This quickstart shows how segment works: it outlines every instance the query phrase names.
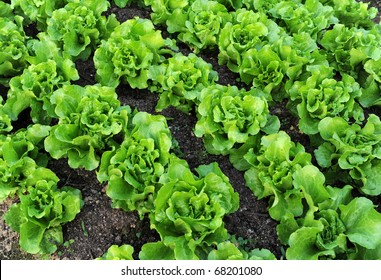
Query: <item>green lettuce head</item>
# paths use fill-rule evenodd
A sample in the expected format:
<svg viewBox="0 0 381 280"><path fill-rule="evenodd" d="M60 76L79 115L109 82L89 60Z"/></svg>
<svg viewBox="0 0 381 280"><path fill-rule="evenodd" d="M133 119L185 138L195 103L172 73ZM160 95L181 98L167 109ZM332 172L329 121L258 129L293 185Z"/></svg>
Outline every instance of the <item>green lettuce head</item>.
<svg viewBox="0 0 381 280"><path fill-rule="evenodd" d="M279 128L279 122L278 118L269 114L268 105L263 93L255 89L248 91L232 86L213 85L202 90L201 95L201 102L198 108L198 121L195 127L195 134L198 138L203 136L207 151L214 154L228 154L234 146L246 143L250 137L259 134L261 131L267 133L275 133Z"/></svg>
<svg viewBox="0 0 381 280"><path fill-rule="evenodd" d="M100 158L100 152L115 144L114 136L115 137L126 132L128 121L128 116L130 112L129 107L121 107L114 89L98 85L82 87L75 85L67 85L54 92L51 98L51 102L55 108L55 112L59 119L58 124L53 126L49 136L45 140L45 149L53 158L58 159L64 157L68 157L68 162L71 167L76 168L83 167L88 170L92 170L98 167Z"/></svg>
<svg viewBox="0 0 381 280"><path fill-rule="evenodd" d="M11 77L15 76L21 72L27 65L26 57L28 56L28 50L26 44L26 37L22 25L23 19L17 15L13 20L3 17L0 18L0 84L6 85Z"/></svg>
<svg viewBox="0 0 381 280"><path fill-rule="evenodd" d="M281 131L277 133L268 135L262 137L259 149L252 148L244 155L244 159L248 162L250 167L245 173L245 177L246 185L253 191L254 195L260 199L266 197L270 197L269 206L269 212L271 217L276 220L280 220L283 215L288 212L295 216L299 216L302 212L301 196L299 191L295 190L293 186L293 176L294 172L311 163L311 158L310 154L306 153L302 145L293 143L290 138L285 132Z"/></svg>
<svg viewBox="0 0 381 280"><path fill-rule="evenodd" d="M173 16L167 21L168 31L179 32L178 39L183 42L189 45L194 52L197 53L201 50L207 48L214 49L217 45L218 38L221 30L227 22L231 22L231 15L225 6L215 1L198 0L193 1L192 5L187 9L186 16L183 17Z"/></svg>
<svg viewBox="0 0 381 280"><path fill-rule="evenodd" d="M79 190L69 187L57 188L58 177L50 170L42 167L36 169L26 180L27 194L20 195L20 203L13 204L5 216L5 221L11 228L20 233L20 245L26 252L34 254L39 253L46 253L50 254L56 251L58 245L63 244L62 224L72 221L79 212L82 205L81 194Z"/></svg>
<svg viewBox="0 0 381 280"><path fill-rule="evenodd" d="M143 89L148 87L149 71L150 67L164 60L163 54L170 51L164 48L169 45L169 41L164 40L161 35L160 31L154 29L152 22L147 19L134 18L126 21L116 28L111 34L109 39L103 41L101 45L95 52L94 57L94 61L97 72L96 80L103 85L113 87L117 87L120 82L127 83L133 88Z"/></svg>
<svg viewBox="0 0 381 280"><path fill-rule="evenodd" d="M42 30L46 30L46 22L48 18L50 18L55 10L61 8L68 2L73 0L11 0L11 5L15 12L21 14L28 22L37 22L38 29Z"/></svg>
<svg viewBox="0 0 381 280"><path fill-rule="evenodd" d="M310 34L312 38L316 39L319 33L327 28L331 25L338 22L337 18L334 17L334 10L332 7L323 5L320 0L308 0L302 3L298 1L281 1L275 5L272 9L269 10L270 14L281 22L285 24L290 34L296 34L306 32Z"/></svg>
<svg viewBox="0 0 381 280"><path fill-rule="evenodd" d="M27 60L32 64L24 70L22 74L11 79L9 83L10 87L4 109L13 120L17 120L20 113L27 108L31 108L30 114L34 123L50 124L52 118L56 116L54 109L50 101L50 97L54 91L73 80L80 79L74 63L71 59L66 58L52 40L44 33L39 33L38 40L30 41L30 45L29 49L31 54ZM45 51L49 48L49 52Z"/></svg>
<svg viewBox="0 0 381 280"><path fill-rule="evenodd" d="M243 61L242 54L251 49L259 49L267 44L275 42L279 38L280 28L276 23L266 17L266 14L258 13L244 9L240 9L233 13L234 18L232 22L227 22L221 31L218 42L219 50L220 51L218 56L219 64L226 64L231 71L238 73L241 65Z"/></svg>
<svg viewBox="0 0 381 280"><path fill-rule="evenodd" d="M320 122L318 127L321 137L326 141L314 152L318 163L321 167L330 168L337 172L347 171L351 177L357 181L362 182L361 191L368 195L380 195L381 189L379 182L380 178L381 158L381 123L379 117L373 114L370 114L367 121L363 127L357 124L350 124L342 118L338 117L331 118L327 117Z"/></svg>
<svg viewBox="0 0 381 280"><path fill-rule="evenodd" d="M375 210L372 201L363 197L359 197L352 200L348 203L341 204L336 209L327 209L317 212L313 222L305 220L304 225L291 234L289 241L290 246L286 252L287 259L311 260L326 259L380 259L381 237L380 233L381 225L381 214Z"/></svg>
<svg viewBox="0 0 381 280"><path fill-rule="evenodd" d="M299 125L302 132L311 135L319 133L318 126L320 121L326 117L342 116L347 121L353 119L359 124L364 118L364 114L362 109L356 101L362 94L360 86L353 77L343 73L341 80L335 79L333 69L322 65L317 67L306 67L312 74L304 81L296 81L289 91L291 99L294 103L298 103L297 108L298 114L300 118Z"/></svg>
<svg viewBox="0 0 381 280"><path fill-rule="evenodd" d="M205 248L223 241L227 239L227 234L223 220L224 216L237 210L239 206L239 198L237 193L235 193L227 178L222 172L216 163L200 166L196 169L198 177L193 174L185 162L173 157L168 168L168 172L161 177L160 181L163 185L158 192L155 202L155 210L150 216L151 226L158 231L164 245L174 250L174 255L176 259L198 259L203 253Z"/></svg>
<svg viewBox="0 0 381 280"><path fill-rule="evenodd" d="M242 58L243 62L239 68L239 73L242 81L248 84L252 84L255 88L259 88L267 93L271 93L274 89L276 91L282 83L286 70L286 66L285 62L281 60L277 53L272 50L270 46L265 46L259 50L253 48L247 51L242 54Z"/></svg>
<svg viewBox="0 0 381 280"><path fill-rule="evenodd" d="M102 0L92 1L94 0L82 0L80 1L70 2L62 8L55 10L47 21L47 32L52 39L63 49L64 53L69 55L75 59L79 58L86 61L91 53L97 46L101 39L106 39L114 28L119 24L114 15L110 16L108 19L101 14L106 11L110 5L108 1Z"/></svg>
<svg viewBox="0 0 381 280"><path fill-rule="evenodd" d="M160 98L156 107L156 111L160 111L170 106L174 106L184 112L188 112L192 109L194 104L199 102L201 90L206 87L212 84L218 79L217 72L212 70L212 66L201 58L191 53L188 56L178 53L165 62L159 65L152 67L150 71L150 78L152 79L154 86L150 87L152 91L159 92Z"/></svg>
<svg viewBox="0 0 381 280"><path fill-rule="evenodd" d="M138 112L132 119L133 128L131 134L125 138L124 142L114 151L103 152L98 178L102 182L108 180L107 195L113 200L113 207L120 208L126 211L130 211L137 210L143 219L144 214L153 210L153 203L157 192L160 187L159 179L166 171L169 159L172 140L170 132L164 117L159 115L155 116L144 112Z"/></svg>

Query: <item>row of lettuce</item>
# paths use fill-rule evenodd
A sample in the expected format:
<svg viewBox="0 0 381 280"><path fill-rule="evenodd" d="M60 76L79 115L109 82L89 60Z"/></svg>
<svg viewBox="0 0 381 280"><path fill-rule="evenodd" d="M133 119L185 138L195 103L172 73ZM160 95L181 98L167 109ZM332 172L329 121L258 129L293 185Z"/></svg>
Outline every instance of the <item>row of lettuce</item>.
<svg viewBox="0 0 381 280"><path fill-rule="evenodd" d="M197 176L191 172L186 162L174 154L174 142L164 117L135 111L120 105L114 89L122 82L133 88L146 89L159 94L157 112L173 105L184 112L196 111L198 120L194 132L197 137L203 137L207 152L228 156L234 167L245 173L246 184L259 199L268 198L270 216L278 222L277 232L281 243L287 246L286 259L381 259L381 215L368 197L381 195L381 122L377 115L365 116L363 109L380 105L380 26L372 21L377 12L357 1L201 1L131 1L152 7L151 20L135 18L119 24L113 14L105 16L109 1L42 1L42 6L30 1L0 2L1 25L0 82L9 88L7 96L0 109L1 148L1 200L16 193L21 199L5 216L6 222L20 234L20 247L31 253L53 253L63 241L61 225L74 219L82 204L80 192L70 187L57 188L58 177L46 168L49 158L67 158L71 167L97 171L99 181L108 183L107 192L115 207L149 216L151 225L160 235L160 242L144 244L139 259L274 259L268 250L243 251L229 241L223 217L239 208L238 196L216 163L196 168ZM300 131L311 136L316 164L301 144L293 142L286 133L280 130L280 120L269 112L273 105L287 99L287 108L298 117ZM206 49L218 50L219 64L226 64L250 89L219 85L217 72L197 54ZM83 87L70 84L80 78L74 64L78 59L87 60L92 54L99 84ZM104 258L132 258L132 246L112 246ZM33 124L26 129L14 131L12 124L29 107ZM194 52L188 55L181 54L171 36L189 45ZM37 23L38 34L35 39L26 36L23 28L32 22ZM165 25L171 37L165 39L153 24ZM116 1L123 8L129 1Z"/></svg>

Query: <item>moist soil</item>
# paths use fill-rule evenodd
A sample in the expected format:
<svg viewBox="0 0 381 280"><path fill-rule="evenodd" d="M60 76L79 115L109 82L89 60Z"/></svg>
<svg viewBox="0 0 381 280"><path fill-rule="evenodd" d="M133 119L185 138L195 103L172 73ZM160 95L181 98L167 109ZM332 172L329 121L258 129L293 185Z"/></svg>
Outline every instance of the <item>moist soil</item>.
<svg viewBox="0 0 381 280"><path fill-rule="evenodd" d="M28 254L21 250L18 243L19 235L14 232L0 218L0 259L59 259L82 260L93 259L101 256L112 245L131 244L135 249L134 257L137 258L142 245L148 242L154 242L159 240L159 236L155 231L150 229L149 219L145 218L141 220L136 212L126 212L111 207L111 201L105 192L107 185L98 183L95 171L87 171L83 169L71 169L67 163L67 159L51 160L48 167L57 174L60 179L60 185L72 186L81 190L84 201L84 206L74 221L63 226L63 230L65 243L53 255L45 256ZM173 136L178 142L184 159L186 159L192 169L202 164L217 162L224 173L228 176L233 187L240 194L240 208L236 212L225 217L225 227L239 245L243 246L248 250L256 248L266 248L273 252L278 259L284 258L284 249L277 238L276 229L277 222L271 219L267 210L267 199L257 200L249 189L245 185L243 173L233 168L227 157L211 155L206 152L202 139L195 137L193 130L197 120L194 112L187 114L181 112L173 108L169 108L159 113L166 116ZM158 96L147 91L133 89L126 85L121 85L116 89L122 105L128 105L139 110L155 114L155 107L158 100ZM308 137L300 132L298 128L298 120L285 109L285 103L281 103L270 109L273 114L277 115L281 121L281 129L287 132L291 137L293 141L303 144L308 152L312 152L314 148L310 145ZM236 85L240 87L245 87L237 81L238 76L225 67L218 65L217 52L208 51L200 54L203 59L212 64L219 75L219 83L225 85ZM114 13L120 22L138 16L142 18L150 18L150 9L138 7L132 5L122 9L112 5L107 13ZM77 61L76 66L81 78L74 83L82 86L95 84L95 69L92 57L86 61ZM25 111L14 125L18 129L26 126L31 123L28 111ZM12 203L17 202L17 198L8 199L0 205L0 216L3 216ZM37 33L34 27L30 25L26 32L32 36ZM180 44L180 51L186 54L191 51L184 45ZM0 86L0 93L5 99L7 89ZM377 198L373 200L380 210L381 200ZM372 5L381 7L381 1L372 1ZM380 111L375 109L371 112L381 116ZM166 30L157 27L162 30L163 36L167 36Z"/></svg>

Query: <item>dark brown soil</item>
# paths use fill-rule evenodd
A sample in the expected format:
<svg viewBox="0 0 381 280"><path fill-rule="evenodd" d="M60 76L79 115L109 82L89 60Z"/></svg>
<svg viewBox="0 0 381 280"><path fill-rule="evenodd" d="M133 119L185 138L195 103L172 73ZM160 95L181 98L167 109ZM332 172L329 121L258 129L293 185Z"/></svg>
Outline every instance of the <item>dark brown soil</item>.
<svg viewBox="0 0 381 280"><path fill-rule="evenodd" d="M143 244L159 240L158 234L150 228L149 219L140 220L136 212L128 212L111 208L111 201L105 193L105 185L99 184L95 173L79 169L71 169L68 165L66 159L56 161L52 161L49 166L58 176L62 185L69 185L81 190L84 201L84 206L73 222L67 224L63 227L65 244L52 256L46 258L63 259L93 259L100 256L112 245L131 244L135 249L135 258ZM184 157L192 168L215 161L219 164L222 170L229 178L231 183L240 196L240 206L239 210L225 218L225 224L230 234L241 240L245 240L245 245L247 249L260 248L266 248L273 252L278 259L282 259L284 250L281 246L276 233L276 222L269 217L267 210L267 200L258 201L245 185L243 174L232 167L227 157L210 155L205 150L202 140L194 136L193 131L196 120L195 114L185 114L173 108L169 108L162 112L168 119L168 123L174 137L178 142ZM134 90L125 85L120 85L117 90L121 103L154 114L158 96L144 90ZM45 256L33 256L21 251L18 246L18 236L7 227L1 219L0 224L0 259L25 259L42 258ZM285 104L280 104L271 109L273 113L279 116L283 129L290 135L295 142L299 142L308 147L310 140L299 132L296 118L285 110ZM219 66L217 62L217 54L212 52L207 52L200 54L204 59L212 64L214 69L219 72L219 83L243 86L236 83L237 76L223 66ZM91 58L87 61L78 61L76 65L80 75L80 80L75 83L83 86L95 83L95 68ZM108 12L116 14L118 20L122 22L135 16L149 18L150 10L137 7L129 7L122 9L112 6ZM5 203L0 204L0 217L4 214L12 202L9 198ZM1 95L5 97L6 88L0 88ZM185 53L190 52L185 46L181 46L181 50ZM373 1L374 4L380 5L380 1Z"/></svg>

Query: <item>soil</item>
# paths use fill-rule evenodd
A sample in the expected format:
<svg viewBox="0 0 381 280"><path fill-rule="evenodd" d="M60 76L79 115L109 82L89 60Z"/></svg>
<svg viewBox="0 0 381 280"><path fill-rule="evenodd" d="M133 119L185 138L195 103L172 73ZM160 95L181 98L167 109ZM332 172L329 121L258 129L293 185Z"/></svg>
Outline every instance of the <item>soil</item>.
<svg viewBox="0 0 381 280"><path fill-rule="evenodd" d="M0 223L0 259L40 259L45 258L56 259L84 260L99 257L112 245L131 244L135 249L135 259L143 244L159 240L159 236L155 231L150 229L150 224L147 218L140 220L136 212L125 212L111 207L111 201L105 192L106 184L100 184L96 178L96 173L80 169L71 169L65 159L51 161L48 167L52 169L60 179L60 184L72 186L81 190L84 201L84 206L74 221L63 226L65 243L51 256L31 255L20 250L18 243L18 234L9 229L1 218ZM257 200L245 185L243 173L233 168L227 157L210 155L206 152L202 139L196 137L193 133L194 126L197 120L194 113L186 114L173 108L169 108L160 113L168 118L168 123L174 138L178 141L182 153L192 169L202 164L207 164L214 161L218 163L224 173L228 176L233 187L240 194L240 206L239 210L225 218L225 225L229 233L246 245L246 249L261 248L267 248L279 259L284 258L284 251L277 237L276 230L277 222L269 217L266 200ZM147 91L131 89L128 85L121 85L116 90L123 105L127 104L134 108L154 114L158 96ZM298 130L298 120L285 109L284 102L271 109L272 113L278 115L282 125L281 129L286 131L292 138L293 142L299 142L306 147L310 146L309 139ZM226 84L241 86L237 81L238 76L223 66L218 65L217 58L217 53L208 51L200 54L219 74L219 84ZM95 84L95 70L92 58L86 61L78 61L76 65L80 75L80 79L74 83L84 86ZM120 22L138 16L144 18L150 18L150 9L131 6L124 9L119 9L113 5L107 13L115 13ZM8 199L0 205L0 217L4 214L14 201ZM19 127L25 127L30 122L26 112L20 120ZM180 44L180 50L185 53L191 52L186 46ZM0 86L0 93L5 99L6 93L6 88ZM381 6L381 1L372 1L372 5ZM375 204L381 205L380 200L375 200ZM36 34L32 27L30 34ZM167 34L163 29L163 35Z"/></svg>

